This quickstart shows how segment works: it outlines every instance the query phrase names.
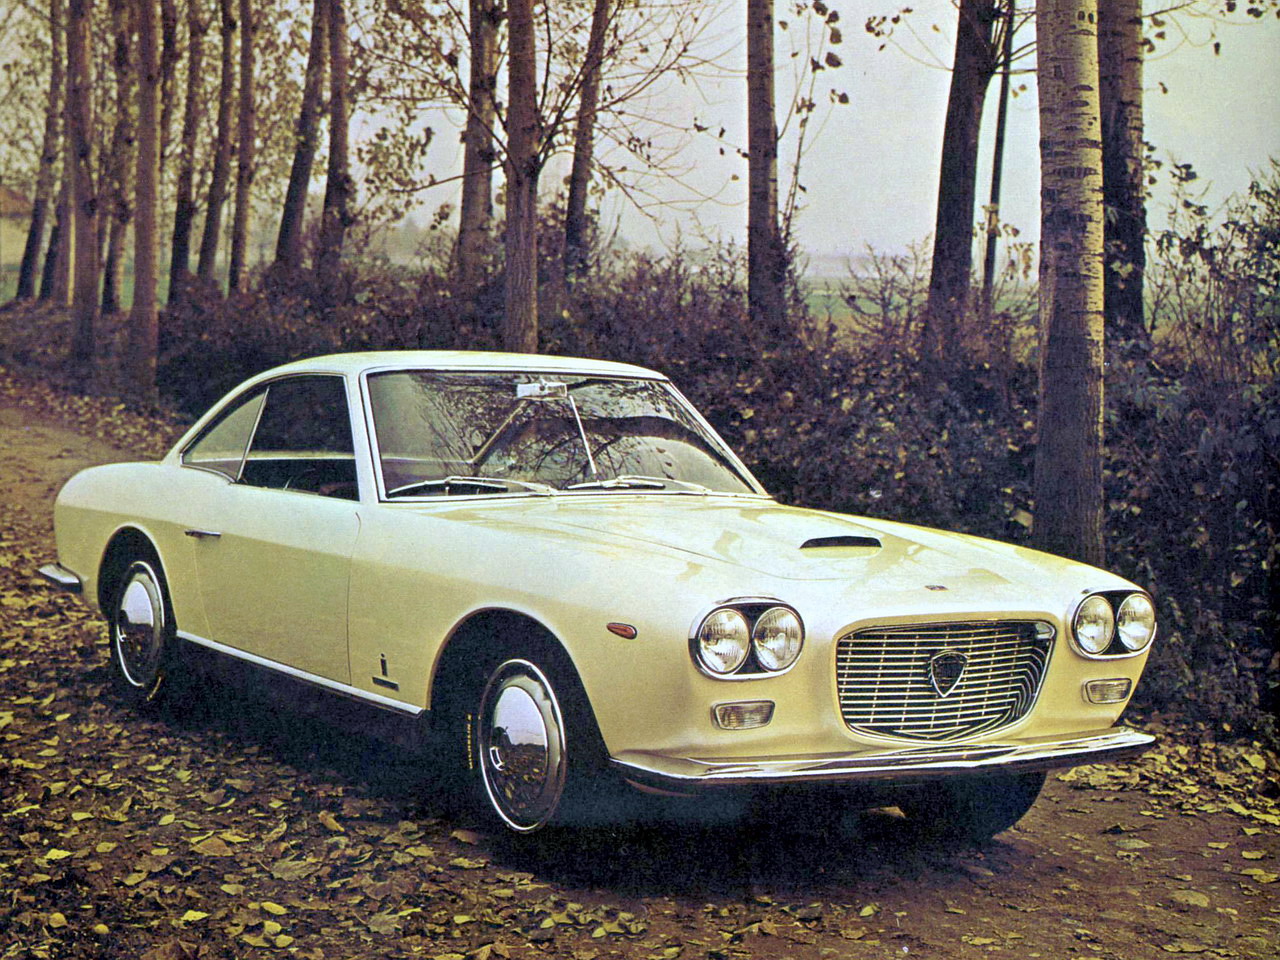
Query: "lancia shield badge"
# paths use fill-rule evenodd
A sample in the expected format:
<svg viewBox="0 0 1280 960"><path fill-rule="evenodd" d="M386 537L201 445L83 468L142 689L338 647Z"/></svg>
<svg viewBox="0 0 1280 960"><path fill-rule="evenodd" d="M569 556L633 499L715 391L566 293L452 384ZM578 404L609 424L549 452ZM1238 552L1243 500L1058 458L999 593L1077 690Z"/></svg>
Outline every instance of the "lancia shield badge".
<svg viewBox="0 0 1280 960"><path fill-rule="evenodd" d="M936 654L929 659L927 671L929 682L939 697L944 699L952 693L958 684L969 660L966 655L957 650L947 649Z"/></svg>

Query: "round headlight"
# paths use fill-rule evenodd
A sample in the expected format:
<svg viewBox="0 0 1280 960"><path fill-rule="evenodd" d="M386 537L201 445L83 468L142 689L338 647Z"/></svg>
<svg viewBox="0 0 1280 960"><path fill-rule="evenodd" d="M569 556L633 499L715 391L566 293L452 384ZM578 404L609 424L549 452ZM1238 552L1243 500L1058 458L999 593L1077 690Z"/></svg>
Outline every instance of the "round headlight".
<svg viewBox="0 0 1280 960"><path fill-rule="evenodd" d="M1115 619L1110 603L1102 595L1092 595L1081 604L1076 614L1074 622L1074 635L1082 650L1090 654L1102 654L1110 646L1114 633Z"/></svg>
<svg viewBox="0 0 1280 960"><path fill-rule="evenodd" d="M1119 608L1117 618L1117 631L1124 647L1131 652L1142 651L1151 641L1155 632L1155 613L1150 599L1144 595L1135 593L1126 597Z"/></svg>
<svg viewBox="0 0 1280 960"><path fill-rule="evenodd" d="M699 629L697 638L699 658L704 666L713 673L724 675L732 673L740 667L747 658L750 648L750 632L746 621L742 614L733 609L723 608L715 611L706 617Z"/></svg>
<svg viewBox="0 0 1280 960"><path fill-rule="evenodd" d="M803 641L803 629L798 617L792 610L782 607L773 607L764 612L756 621L752 634L752 641L760 667L770 671L781 671L791 666L799 655Z"/></svg>

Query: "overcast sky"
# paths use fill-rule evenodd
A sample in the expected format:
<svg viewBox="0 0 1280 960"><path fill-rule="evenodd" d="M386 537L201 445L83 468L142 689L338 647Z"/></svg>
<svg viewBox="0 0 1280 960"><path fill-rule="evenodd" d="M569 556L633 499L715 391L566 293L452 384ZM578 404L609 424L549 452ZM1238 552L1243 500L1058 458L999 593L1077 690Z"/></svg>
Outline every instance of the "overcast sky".
<svg viewBox="0 0 1280 960"><path fill-rule="evenodd" d="M823 74L824 88L836 85L850 94L851 104L829 110L801 168L801 182L807 187L799 227L800 244L813 256L857 253L867 245L895 251L931 233L949 73L920 61L952 61L955 12L949 0L917 0L912 18L915 39L900 29L901 46L878 51L879 42L862 30L870 5L833 4L844 11L843 67ZM1269 157L1280 157L1280 23L1275 18L1227 23L1185 17L1167 29L1170 37L1146 63L1146 134L1160 159L1194 164L1214 206L1232 193L1247 190L1251 172L1265 168ZM1014 80L1028 88L1012 101L1006 155L1004 218L1033 240L1038 232L1038 171L1035 79L1030 73ZM688 179L720 201L698 204L695 219L710 233L741 239L745 236L745 160L720 154L709 134L693 142L682 155L692 169ZM727 141L744 144L741 80L702 83L700 90L669 91L663 115L727 126ZM661 229L645 221L616 197L605 211L622 218L624 235L638 243L654 243L694 231L693 212L663 211ZM712 39L741 64L746 56L737 33L741 3L729 5ZM996 85L988 96L980 195L986 197ZM1150 210L1152 227L1161 225L1168 191L1158 188ZM779 76L779 101L787 87L785 65ZM779 36L779 60L783 60L787 37ZM1221 55L1213 54L1213 39L1221 41Z"/></svg>

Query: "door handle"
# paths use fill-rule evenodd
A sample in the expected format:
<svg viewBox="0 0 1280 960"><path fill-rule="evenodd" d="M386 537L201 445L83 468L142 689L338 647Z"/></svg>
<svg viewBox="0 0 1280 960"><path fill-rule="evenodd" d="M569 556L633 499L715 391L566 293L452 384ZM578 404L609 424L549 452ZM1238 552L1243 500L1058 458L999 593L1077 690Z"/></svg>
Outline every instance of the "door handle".
<svg viewBox="0 0 1280 960"><path fill-rule="evenodd" d="M198 529L189 529L184 531L186 536L198 539L216 539L222 536L220 532Z"/></svg>

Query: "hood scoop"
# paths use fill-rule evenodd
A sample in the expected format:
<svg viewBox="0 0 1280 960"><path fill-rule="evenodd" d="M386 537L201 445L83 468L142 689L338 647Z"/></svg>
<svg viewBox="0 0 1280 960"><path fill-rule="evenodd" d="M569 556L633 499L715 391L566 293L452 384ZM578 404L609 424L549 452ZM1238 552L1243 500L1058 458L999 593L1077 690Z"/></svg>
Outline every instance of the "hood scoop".
<svg viewBox="0 0 1280 960"><path fill-rule="evenodd" d="M842 535L819 537L808 539L801 545L801 549L836 548L869 548L878 549L882 547L881 541L877 538L869 536Z"/></svg>

